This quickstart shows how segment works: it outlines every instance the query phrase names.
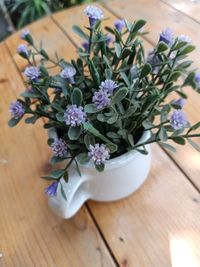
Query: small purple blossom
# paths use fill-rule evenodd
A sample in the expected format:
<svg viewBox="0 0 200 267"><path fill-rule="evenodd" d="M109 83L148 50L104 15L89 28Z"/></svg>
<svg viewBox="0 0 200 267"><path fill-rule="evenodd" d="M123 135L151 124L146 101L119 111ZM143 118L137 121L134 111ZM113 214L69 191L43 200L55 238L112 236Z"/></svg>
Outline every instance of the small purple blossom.
<svg viewBox="0 0 200 267"><path fill-rule="evenodd" d="M179 105L180 107L181 110L185 104L186 101L184 100L186 99L180 98L177 100L173 101L173 103Z"/></svg>
<svg viewBox="0 0 200 267"><path fill-rule="evenodd" d="M88 52L89 48L89 42L87 40L82 43L82 47L84 48L85 52Z"/></svg>
<svg viewBox="0 0 200 267"><path fill-rule="evenodd" d="M113 39L112 35L108 34L106 37L106 45L109 46L109 45L113 40Z"/></svg>
<svg viewBox="0 0 200 267"><path fill-rule="evenodd" d="M196 73L194 79L196 83L197 86L200 87L200 73Z"/></svg>
<svg viewBox="0 0 200 267"><path fill-rule="evenodd" d="M57 191L58 183L59 182L55 181L53 183L44 190L45 194L46 194L51 197L56 196L57 195Z"/></svg>
<svg viewBox="0 0 200 267"><path fill-rule="evenodd" d="M104 81L102 81L99 87L100 89L106 92L110 95L112 95L114 90L118 87L116 83L115 82L115 81L107 79Z"/></svg>
<svg viewBox="0 0 200 267"><path fill-rule="evenodd" d="M104 163L106 160L110 158L109 152L110 153L109 149L103 144L100 145L99 143L95 144L94 146L92 145L89 146L89 150L88 154L94 162L96 165L100 165Z"/></svg>
<svg viewBox="0 0 200 267"><path fill-rule="evenodd" d="M17 51L18 53L23 55L27 57L28 57L29 53L28 52L27 46L24 44L20 44L17 49Z"/></svg>
<svg viewBox="0 0 200 267"><path fill-rule="evenodd" d="M170 122L172 126L175 130L180 129L186 126L187 124L187 119L185 113L180 110L175 110L172 114L170 118Z"/></svg>
<svg viewBox="0 0 200 267"><path fill-rule="evenodd" d="M126 25L124 19L120 19L122 20L116 20L114 24L115 27L120 33L122 30L125 26Z"/></svg>
<svg viewBox="0 0 200 267"><path fill-rule="evenodd" d="M109 105L111 100L110 101L109 94L105 91L103 91L102 89L94 93L92 100L92 102L96 105L97 109L102 109L108 106Z"/></svg>
<svg viewBox="0 0 200 267"><path fill-rule="evenodd" d="M103 11L99 8L95 6L87 6L87 7L84 12L85 12L85 13L89 19L90 25L92 27L94 26L97 21L98 20L99 20L103 18Z"/></svg>
<svg viewBox="0 0 200 267"><path fill-rule="evenodd" d="M155 65L157 65L161 62L160 61L158 57L155 52L155 50L152 50L148 53L147 58L147 63L148 63L152 66L152 70L155 74L156 72L157 74L158 66Z"/></svg>
<svg viewBox="0 0 200 267"><path fill-rule="evenodd" d="M76 73L76 69L72 66L67 66L69 67L65 67L60 74L60 75L63 79L67 79L71 84L74 84L75 83L74 78L74 77Z"/></svg>
<svg viewBox="0 0 200 267"><path fill-rule="evenodd" d="M180 35L179 35L177 39L179 40L177 41L185 42L189 44L193 43L192 42L191 38L189 36L182 34Z"/></svg>
<svg viewBox="0 0 200 267"><path fill-rule="evenodd" d="M26 37L26 36L30 34L30 31L28 29L24 29L26 30L23 30L20 36L20 38L24 40Z"/></svg>
<svg viewBox="0 0 200 267"><path fill-rule="evenodd" d="M77 107L77 105L71 105L71 107L70 105L64 114L64 118L67 125L75 126L79 126L80 125L86 121L86 114L83 110L83 107L81 106Z"/></svg>
<svg viewBox="0 0 200 267"><path fill-rule="evenodd" d="M57 139L55 139L53 143L51 145L52 150L55 156L58 157L62 158L66 156L68 151L66 142L61 138Z"/></svg>
<svg viewBox="0 0 200 267"><path fill-rule="evenodd" d="M33 81L37 81L41 73L39 69L37 67L31 66L30 67L26 67L25 71L24 72L25 76L29 79Z"/></svg>
<svg viewBox="0 0 200 267"><path fill-rule="evenodd" d="M159 41L162 41L167 44L172 45L173 41L174 41L173 32L171 28L167 28L161 32Z"/></svg>
<svg viewBox="0 0 200 267"><path fill-rule="evenodd" d="M24 108L21 102L17 101L16 102L12 102L10 105L10 106L9 110L13 118L18 119L22 117L25 112Z"/></svg>

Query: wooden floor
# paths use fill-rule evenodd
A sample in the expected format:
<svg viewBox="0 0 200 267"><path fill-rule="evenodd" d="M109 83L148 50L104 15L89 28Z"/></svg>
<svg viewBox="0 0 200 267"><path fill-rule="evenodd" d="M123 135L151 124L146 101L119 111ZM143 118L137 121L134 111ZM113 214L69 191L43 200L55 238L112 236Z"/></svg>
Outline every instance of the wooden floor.
<svg viewBox="0 0 200 267"><path fill-rule="evenodd" d="M108 267L112 266L131 267L200 267L200 155L189 146L179 147L177 154L170 154L164 151L157 145L153 145L153 160L151 172L147 181L142 188L126 200L107 204L88 202L75 217L69 220L63 220L55 216L47 207L47 200L42 191L47 183L38 177L48 173L51 167L48 163L50 152L46 145L46 134L42 127L42 122L32 126L22 124L13 129L8 129L7 125L9 104L24 88L21 72L25 66L25 62L16 54L16 48L20 41L18 32L0 44L0 138L1 142L0 151L0 267ZM103 23L111 26L116 18L123 17L131 20L142 18L149 20L145 29L151 33L145 38L144 43L147 50L157 42L159 32L167 26L172 27L177 34L188 34L198 48L192 55L196 67L200 69L200 4L187 0L114 0L108 1L101 5L108 19ZM80 6L61 12L32 24L28 27L38 44L40 39L44 39L44 46L52 57L56 50L59 55L68 59L76 57L76 46L82 41L70 30L73 24L87 24L83 12L84 7ZM200 121L200 96L188 88L190 98L186 106L186 111L191 122Z"/></svg>

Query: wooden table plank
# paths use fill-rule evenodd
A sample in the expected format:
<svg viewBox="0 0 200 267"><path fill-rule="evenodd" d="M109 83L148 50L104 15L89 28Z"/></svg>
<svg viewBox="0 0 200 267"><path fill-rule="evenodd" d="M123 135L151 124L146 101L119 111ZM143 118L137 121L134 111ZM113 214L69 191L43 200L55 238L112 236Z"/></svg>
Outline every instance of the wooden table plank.
<svg viewBox="0 0 200 267"><path fill-rule="evenodd" d="M185 262L186 260L180 251L183 246L186 246L185 257L188 257L195 267L200 264L200 252L198 246L200 239L199 230L200 232L200 225L198 217L200 198L198 193L173 163L163 152L157 145L153 145L153 160L151 173L147 182L138 192L129 198L118 202L106 204L91 202L88 204L108 243L119 262L121 266L158 267L170 266L175 262L181 261L180 253ZM55 14L54 18L67 32L73 40L80 44L80 39L74 37L70 29L73 23L79 24L81 21L85 23L85 19L82 19L82 12L83 8L74 7L73 18L68 10ZM112 17L111 21L103 22L112 25L114 17L109 15L106 11L106 16Z"/></svg>
<svg viewBox="0 0 200 267"><path fill-rule="evenodd" d="M185 14L197 22L200 22L200 16L199 18L200 8L200 1L198 0L175 0L177 1L171 0L160 0L163 2L173 7L179 11Z"/></svg>
<svg viewBox="0 0 200 267"><path fill-rule="evenodd" d="M23 84L21 79L4 44L0 44L0 100L1 98L0 110L1 114L0 121L1 128L0 133L1 146L0 153L0 167L1 179L0 194L1 198L0 205L1 214L0 219L0 253L3 255L0 258L0 266L13 267L62 267L71 266L75 267L90 266L92 267L97 266L115 266L115 265L96 228L86 208L83 208L72 220L63 220L54 215L47 207L47 200L43 193L43 188L47 186L47 182L38 178L51 170L48 161L51 153L46 144L46 133L42 128L41 122L33 126L21 124L12 129L8 129L7 122L9 118L8 107L11 100L15 100L16 93L19 89L23 91Z"/></svg>
<svg viewBox="0 0 200 267"><path fill-rule="evenodd" d="M184 33L191 37L193 41L197 46L197 51L191 54L191 57L194 61L194 65L200 69L200 64L198 60L200 57L200 46L198 46L200 37L200 26L195 22L174 9L161 2L157 0L138 0L132 1L126 0L122 1L118 0L111 0L113 1L106 2L105 6L111 10L120 17L123 17L132 20L140 18L146 19L148 23L145 28L149 33L147 39L152 43L157 44L159 34L162 30L168 26L172 28L178 34ZM182 146L175 145L178 150L176 154L169 153L171 156L197 186L200 190L200 158L199 153L192 148L188 143L186 146L180 147ZM191 123L194 123L200 120L200 104L199 106L200 99L200 95L195 92L190 88L187 88L186 91L189 95L189 99L185 107L185 110L188 115L188 118ZM200 138L195 140L200 144Z"/></svg>
<svg viewBox="0 0 200 267"><path fill-rule="evenodd" d="M200 266L200 251L199 247L200 239L200 198L199 194L188 182L177 168L161 150L160 147L153 145L153 159L151 172L148 179L141 189L129 198L118 202L105 204L99 203L89 202L89 206L99 225L108 243L121 266L140 267L153 267L174 266L172 267L187 266L196 267Z"/></svg>
<svg viewBox="0 0 200 267"><path fill-rule="evenodd" d="M49 16L45 18L40 20L34 23L29 25L28 27L34 39L35 45L39 48L41 39L44 49L50 54L51 58L55 60L55 54L57 51L59 58L64 58L69 61L73 55L74 58L76 50L72 43L67 39L63 33L57 26ZM20 71L24 70L25 66L27 66L27 62L17 54L16 50L19 44L24 43L20 38L20 31L14 34L6 40L6 44L12 56ZM59 43L59 46L56 44Z"/></svg>

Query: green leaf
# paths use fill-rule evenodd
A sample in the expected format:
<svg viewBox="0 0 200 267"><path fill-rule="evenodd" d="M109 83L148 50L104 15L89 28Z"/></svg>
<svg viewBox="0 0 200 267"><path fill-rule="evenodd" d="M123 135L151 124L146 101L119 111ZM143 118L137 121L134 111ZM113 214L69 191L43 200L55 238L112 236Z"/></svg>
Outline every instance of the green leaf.
<svg viewBox="0 0 200 267"><path fill-rule="evenodd" d="M46 176L42 176L43 179L50 180L56 180L60 179L63 175L65 171L64 169L58 169L60 170L55 170L50 173L50 174Z"/></svg>
<svg viewBox="0 0 200 267"><path fill-rule="evenodd" d="M118 150L118 146L116 144L112 143L107 143L106 146L108 148L111 154L112 153L113 153L117 151Z"/></svg>
<svg viewBox="0 0 200 267"><path fill-rule="evenodd" d="M134 147L134 142L133 135L132 134L128 134L128 140L131 146Z"/></svg>
<svg viewBox="0 0 200 267"><path fill-rule="evenodd" d="M183 74L179 71L174 71L169 77L167 81L168 82L177 81L177 79Z"/></svg>
<svg viewBox="0 0 200 267"><path fill-rule="evenodd" d="M53 165L61 162L65 160L65 159L54 156L52 156L50 160L50 163Z"/></svg>
<svg viewBox="0 0 200 267"><path fill-rule="evenodd" d="M191 139L188 138L187 140L193 147L195 149L199 152L200 152L200 146Z"/></svg>
<svg viewBox="0 0 200 267"><path fill-rule="evenodd" d="M95 167L98 172L103 172L105 167L105 165L104 164L100 164L100 165L95 164Z"/></svg>
<svg viewBox="0 0 200 267"><path fill-rule="evenodd" d="M43 48L42 50L41 48L40 53L44 58L48 60L49 58L48 54L47 53Z"/></svg>
<svg viewBox="0 0 200 267"><path fill-rule="evenodd" d="M166 143L159 142L159 143L163 148L168 150L172 152L176 152L176 149L172 146Z"/></svg>
<svg viewBox="0 0 200 267"><path fill-rule="evenodd" d="M110 80L112 77L112 71L110 69L106 69L105 71L105 75L106 79Z"/></svg>
<svg viewBox="0 0 200 267"><path fill-rule="evenodd" d="M182 49L178 54L178 56L187 55L185 54L191 53L194 49L195 51L195 46L191 45L186 46L184 49L183 47L183 51Z"/></svg>
<svg viewBox="0 0 200 267"><path fill-rule="evenodd" d="M99 112L99 108L98 110L95 104L87 104L86 106L85 104L84 110L85 112L91 114Z"/></svg>
<svg viewBox="0 0 200 267"><path fill-rule="evenodd" d="M63 122L65 121L64 116L64 112L60 112L56 114L56 117L58 121Z"/></svg>
<svg viewBox="0 0 200 267"><path fill-rule="evenodd" d="M157 50L158 53L166 51L168 49L168 45L165 43L161 41L161 42L158 43Z"/></svg>
<svg viewBox="0 0 200 267"><path fill-rule="evenodd" d="M70 126L69 130L68 131L68 136L70 140L77 140L79 138L82 131L82 127L80 126Z"/></svg>
<svg viewBox="0 0 200 267"><path fill-rule="evenodd" d="M120 89L116 90L113 96L112 101L115 105L116 104L123 100L126 96L128 93L128 88L124 87L122 88L118 88Z"/></svg>
<svg viewBox="0 0 200 267"><path fill-rule="evenodd" d="M180 145L185 145L185 139L183 137L177 136L175 137L173 137L172 140L176 143Z"/></svg>
<svg viewBox="0 0 200 267"><path fill-rule="evenodd" d="M107 132L107 134L106 134L109 138L116 139L120 139L120 137L117 133L113 132Z"/></svg>
<svg viewBox="0 0 200 267"><path fill-rule="evenodd" d="M100 78L99 73L93 62L94 61L89 60L88 64L91 76L92 76L95 86L98 88L100 84Z"/></svg>
<svg viewBox="0 0 200 267"><path fill-rule="evenodd" d="M11 118L8 122L9 127L11 127L11 128L17 125L21 119L22 118L14 119L16 118Z"/></svg>
<svg viewBox="0 0 200 267"><path fill-rule="evenodd" d="M84 32L83 31L79 26L75 25L73 25L72 28L73 31L82 38L86 40L90 39L89 38L89 36Z"/></svg>
<svg viewBox="0 0 200 267"><path fill-rule="evenodd" d="M198 130L196 129L200 128L200 121L198 122L191 127L190 128L187 133L187 136L191 131Z"/></svg>
<svg viewBox="0 0 200 267"><path fill-rule="evenodd" d="M114 144L108 139L103 135L92 125L88 122L85 122L83 125L84 129L92 134L97 137L104 141L107 144L113 146L113 148L114 148L118 147ZM113 152L113 149L112 150Z"/></svg>
<svg viewBox="0 0 200 267"><path fill-rule="evenodd" d="M128 87L130 86L130 84L129 80L127 76L124 72L120 72L120 75Z"/></svg>
<svg viewBox="0 0 200 267"><path fill-rule="evenodd" d="M47 143L50 147L54 141L54 138L48 138Z"/></svg>
<svg viewBox="0 0 200 267"><path fill-rule="evenodd" d="M67 197L63 187L62 183L60 183L61 187L60 186L61 190L61 194L63 198L67 201Z"/></svg>
<svg viewBox="0 0 200 267"><path fill-rule="evenodd" d="M95 139L93 135L86 133L88 134L85 134L84 138L84 142L87 148L88 150L90 145L94 145L95 143Z"/></svg>
<svg viewBox="0 0 200 267"><path fill-rule="evenodd" d="M90 160L90 156L89 158L88 153L80 153L77 157L78 162L81 164L85 164L89 162Z"/></svg>
<svg viewBox="0 0 200 267"><path fill-rule="evenodd" d="M136 21L133 25L131 31L131 33L136 32L138 32L146 23L146 21L141 19L141 20Z"/></svg>
<svg viewBox="0 0 200 267"><path fill-rule="evenodd" d="M184 82L182 86L192 85L191 84L193 81L194 83L195 74L196 73L193 72L189 73Z"/></svg>
<svg viewBox="0 0 200 267"><path fill-rule="evenodd" d="M131 54L131 50L129 48L125 48L125 50L124 48L121 54L120 59L124 59L130 55Z"/></svg>
<svg viewBox="0 0 200 267"><path fill-rule="evenodd" d="M74 88L72 92L71 97L72 104L76 104L77 106L81 106L83 100L83 96L82 91L78 88Z"/></svg>
<svg viewBox="0 0 200 267"><path fill-rule="evenodd" d="M151 72L152 68L150 64L146 63L143 67L140 74L140 79L144 78L145 77Z"/></svg>
<svg viewBox="0 0 200 267"><path fill-rule="evenodd" d="M120 58L121 52L122 51L121 48L120 44L115 42L114 45L116 54L118 58Z"/></svg>
<svg viewBox="0 0 200 267"><path fill-rule="evenodd" d="M35 115L33 116L32 116L28 118L25 119L25 123L30 124L34 124L40 116L39 115Z"/></svg>
<svg viewBox="0 0 200 267"><path fill-rule="evenodd" d="M69 177L69 176L67 171L66 170L63 176L63 178L67 184Z"/></svg>
<svg viewBox="0 0 200 267"><path fill-rule="evenodd" d="M159 130L159 134L158 135L161 141L163 141L163 142L167 140L168 138L166 129L163 127L162 126Z"/></svg>

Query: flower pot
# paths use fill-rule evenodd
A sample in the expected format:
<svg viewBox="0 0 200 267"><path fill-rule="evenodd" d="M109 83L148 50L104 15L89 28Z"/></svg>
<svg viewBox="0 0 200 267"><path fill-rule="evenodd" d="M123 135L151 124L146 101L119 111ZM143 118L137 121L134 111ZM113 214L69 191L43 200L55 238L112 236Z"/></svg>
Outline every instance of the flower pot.
<svg viewBox="0 0 200 267"><path fill-rule="evenodd" d="M60 185L58 186L57 195L54 197L49 197L49 205L56 214L64 218L69 218L73 216L88 199L104 202L111 201L115 201L127 197L138 189L146 179L150 169L151 159L151 155L150 144L146 146L149 155L144 155L135 150L130 151L118 157L108 160L105 164L105 170L102 172L98 172L95 168L93 162L90 162L85 165L79 164L81 173L81 178L78 174L74 165L71 165L69 169L69 180L67 184L62 178L61 180L67 199L66 201L61 194ZM142 136L139 142L143 142L149 138L151 133L145 132Z"/></svg>

